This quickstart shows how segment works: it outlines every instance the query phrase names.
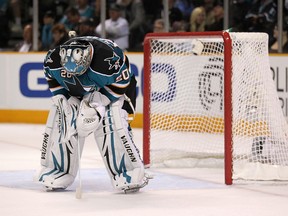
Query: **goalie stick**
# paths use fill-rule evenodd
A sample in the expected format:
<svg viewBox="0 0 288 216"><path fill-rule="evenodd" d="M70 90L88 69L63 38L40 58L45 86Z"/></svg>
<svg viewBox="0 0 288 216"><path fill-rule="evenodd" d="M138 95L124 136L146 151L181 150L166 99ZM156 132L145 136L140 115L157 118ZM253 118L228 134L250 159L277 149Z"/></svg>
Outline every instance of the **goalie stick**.
<svg viewBox="0 0 288 216"><path fill-rule="evenodd" d="M76 137L78 137L77 141L78 155L78 162L79 160L78 169L78 187L76 189L76 194L75 194L77 199L81 199L82 197L82 186L81 171L80 172L81 166L81 152L80 154L81 150L79 140L79 136Z"/></svg>

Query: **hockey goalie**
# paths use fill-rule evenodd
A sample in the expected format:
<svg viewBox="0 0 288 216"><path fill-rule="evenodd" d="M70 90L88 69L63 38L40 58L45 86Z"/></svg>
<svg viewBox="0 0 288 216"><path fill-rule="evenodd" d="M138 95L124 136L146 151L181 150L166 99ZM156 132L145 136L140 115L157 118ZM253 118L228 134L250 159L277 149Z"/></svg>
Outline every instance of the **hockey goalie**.
<svg viewBox="0 0 288 216"><path fill-rule="evenodd" d="M52 106L47 121L41 152L41 168L36 174L36 181L41 182L47 190L65 189L73 183L78 171L81 154L85 140L88 135L93 134L114 188L125 192L130 191L136 191L148 184L148 179L144 171L143 163L138 150L133 140L132 133L128 120L128 114L134 113L136 98L136 82L134 74L130 69L129 60L118 46L112 41L95 37L85 36L87 37L74 37L58 47L48 52L44 61L44 72L50 89L52 93Z"/></svg>

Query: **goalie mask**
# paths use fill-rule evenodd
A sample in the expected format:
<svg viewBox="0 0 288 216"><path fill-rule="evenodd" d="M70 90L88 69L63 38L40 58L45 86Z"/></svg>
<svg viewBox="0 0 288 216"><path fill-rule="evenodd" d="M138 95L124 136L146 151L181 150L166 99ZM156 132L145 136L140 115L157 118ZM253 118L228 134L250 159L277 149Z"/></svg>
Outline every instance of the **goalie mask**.
<svg viewBox="0 0 288 216"><path fill-rule="evenodd" d="M74 41L69 44L65 44L60 46L60 50L59 54L61 59L60 62L63 67L67 72L68 73L78 76L83 74L87 70L90 65L93 55L93 46L88 42L78 42Z"/></svg>

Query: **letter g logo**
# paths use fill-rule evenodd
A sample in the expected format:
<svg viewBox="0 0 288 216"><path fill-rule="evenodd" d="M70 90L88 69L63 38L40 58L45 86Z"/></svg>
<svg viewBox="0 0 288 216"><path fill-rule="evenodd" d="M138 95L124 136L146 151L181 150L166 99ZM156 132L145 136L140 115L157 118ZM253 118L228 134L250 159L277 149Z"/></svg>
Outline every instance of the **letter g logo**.
<svg viewBox="0 0 288 216"><path fill-rule="evenodd" d="M51 97L51 93L48 87L48 85L44 76L43 69L43 63L31 62L33 63L26 63L21 66L20 71L20 90L23 95L27 97Z"/></svg>

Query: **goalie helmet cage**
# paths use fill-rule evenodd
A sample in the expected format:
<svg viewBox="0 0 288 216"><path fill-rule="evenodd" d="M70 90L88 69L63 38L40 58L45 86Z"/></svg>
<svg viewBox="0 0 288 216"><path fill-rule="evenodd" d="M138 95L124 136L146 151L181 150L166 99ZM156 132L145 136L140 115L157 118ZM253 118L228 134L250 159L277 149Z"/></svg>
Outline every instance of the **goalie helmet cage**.
<svg viewBox="0 0 288 216"><path fill-rule="evenodd" d="M269 64L268 45L268 35L264 33L232 33L221 31L217 32L209 32L153 33L147 34L144 41L144 63L143 140L143 160L146 167L159 163L169 164L184 163L179 166L199 166L199 161L209 158L208 167L213 166L213 157L217 162L220 157L225 170L225 183L231 185L235 179L250 180L288 180L288 160L287 123L284 117L278 97Z"/></svg>

